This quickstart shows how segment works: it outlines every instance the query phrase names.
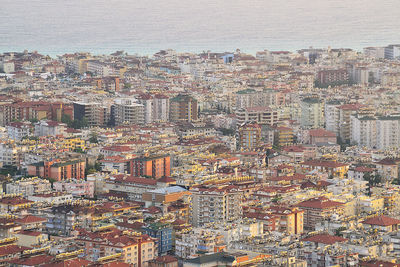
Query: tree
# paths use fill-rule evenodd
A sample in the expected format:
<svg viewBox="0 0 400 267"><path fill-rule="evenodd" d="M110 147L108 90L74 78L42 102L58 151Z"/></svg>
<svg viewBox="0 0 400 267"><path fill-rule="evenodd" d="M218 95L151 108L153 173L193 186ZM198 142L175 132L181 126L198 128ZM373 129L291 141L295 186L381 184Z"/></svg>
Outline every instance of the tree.
<svg viewBox="0 0 400 267"><path fill-rule="evenodd" d="M96 137L98 137L97 133L93 132L89 135L91 135L89 139L90 142L93 143L98 143L98 138Z"/></svg>
<svg viewBox="0 0 400 267"><path fill-rule="evenodd" d="M63 113L61 116L61 122L62 122L68 125L71 123L72 123L71 117L68 115Z"/></svg>
<svg viewBox="0 0 400 267"><path fill-rule="evenodd" d="M381 175L376 173L372 174L373 173L365 173L363 176L364 180L369 182L368 183L367 186L368 186L367 191L367 195L370 196L371 196L371 187L375 186L376 185L381 183L382 179Z"/></svg>

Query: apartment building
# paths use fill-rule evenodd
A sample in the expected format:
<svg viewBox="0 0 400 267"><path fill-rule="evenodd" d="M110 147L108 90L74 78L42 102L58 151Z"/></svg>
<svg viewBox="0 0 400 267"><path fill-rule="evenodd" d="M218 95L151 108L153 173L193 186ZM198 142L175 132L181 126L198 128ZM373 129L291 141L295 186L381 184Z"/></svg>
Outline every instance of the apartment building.
<svg viewBox="0 0 400 267"><path fill-rule="evenodd" d="M131 234L118 230L115 228L106 228L95 232L89 232L82 230L77 237L77 241L83 248L85 252L84 254L86 259L92 261L96 261L99 259L107 257L113 257L122 260L122 261L135 267L147 267L151 261L155 259L157 255L155 240L149 236L138 234Z"/></svg>
<svg viewBox="0 0 400 267"><path fill-rule="evenodd" d="M249 151L255 150L261 143L261 126L255 123L248 123L239 127L239 145L241 149Z"/></svg>
<svg viewBox="0 0 400 267"><path fill-rule="evenodd" d="M107 124L110 117L110 111L107 107L102 105L103 104L92 102L75 102L74 104L73 102L74 110L74 119L77 120L81 120L85 119L87 121L88 125L93 127L106 125Z"/></svg>
<svg viewBox="0 0 400 267"><path fill-rule="evenodd" d="M47 161L42 161L37 163L33 163L28 166L28 175L36 176L46 178L51 178L59 181L67 179L84 179L85 173L86 159L79 157L68 157L66 158L60 158Z"/></svg>
<svg viewBox="0 0 400 267"><path fill-rule="evenodd" d="M122 193L126 194L129 199L137 201L142 201L142 196L144 193L157 188L157 181L153 179L144 178L126 175L122 174L117 174L119 175L114 175L107 179L105 183L105 189L111 193L115 192L116 193Z"/></svg>
<svg viewBox="0 0 400 267"><path fill-rule="evenodd" d="M296 206L303 210L304 210L304 228L310 230L314 230L317 223L322 221L328 218L334 214L340 215L343 211L344 204L342 203L330 200L324 197L318 197L320 198L315 198L304 201L297 204Z"/></svg>
<svg viewBox="0 0 400 267"><path fill-rule="evenodd" d="M317 73L317 80L320 85L325 86L337 84L348 83L349 81L349 75L346 69L337 69L335 70L322 70Z"/></svg>
<svg viewBox="0 0 400 267"><path fill-rule="evenodd" d="M350 125L351 130L350 141L351 144L356 144L360 146L364 146L370 148L376 147L378 139L377 140L376 122L376 118L368 116L361 116L357 115L351 115L350 120Z"/></svg>
<svg viewBox="0 0 400 267"><path fill-rule="evenodd" d="M71 180L65 181L59 181L54 183L53 186L55 191L60 192L65 192L71 194L75 197L83 197L92 198L94 195L94 183L83 180Z"/></svg>
<svg viewBox="0 0 400 267"><path fill-rule="evenodd" d="M249 107L247 108L242 108L237 110L236 112L237 122L239 125L247 122L260 124L273 125L278 123L279 119L278 115L278 111L272 109L268 107Z"/></svg>
<svg viewBox="0 0 400 267"><path fill-rule="evenodd" d="M19 166L20 164L20 154L21 148L16 146L15 143L1 143L0 146L0 163L1 163L3 167L4 165L11 166Z"/></svg>
<svg viewBox="0 0 400 267"><path fill-rule="evenodd" d="M30 196L36 194L40 194L47 193L51 191L51 185L49 181L45 179L41 179L36 177L32 178L24 178L20 180L9 183L6 184L6 193L9 194L21 194L25 197Z"/></svg>
<svg viewBox="0 0 400 267"><path fill-rule="evenodd" d="M145 112L144 105L136 102L138 101L134 98L121 98L115 100L113 107L113 114L115 121L115 125L132 124L141 124L145 123Z"/></svg>
<svg viewBox="0 0 400 267"><path fill-rule="evenodd" d="M198 103L196 99L191 96L180 94L170 99L170 121L175 122L190 122L198 120Z"/></svg>
<svg viewBox="0 0 400 267"><path fill-rule="evenodd" d="M301 114L300 121L301 126L307 128L320 128L324 126L323 107L323 103L320 99L316 98L305 98L301 100L300 105Z"/></svg>
<svg viewBox="0 0 400 267"><path fill-rule="evenodd" d="M7 131L8 138L12 140L19 141L20 141L24 138L30 136L31 134L32 127L30 123L24 122L12 122L6 127Z"/></svg>
<svg viewBox="0 0 400 267"><path fill-rule="evenodd" d="M170 156L166 155L155 155L153 156L148 156L140 157L132 159L131 165L131 169L130 173L134 176L149 176L154 178L159 179L165 176L169 177L171 173L170 166L171 162L170 161Z"/></svg>
<svg viewBox="0 0 400 267"><path fill-rule="evenodd" d="M243 197L243 191L240 190L233 186L224 186L220 187L211 187L207 188L201 187L194 188L190 190L192 197L192 224L195 226L201 226L208 223L215 222L223 223L226 222L231 222L241 218L242 212L241 202Z"/></svg>
<svg viewBox="0 0 400 267"><path fill-rule="evenodd" d="M41 136L50 136L65 135L65 133L67 126L66 124L55 121L43 120L42 121L35 123L35 126L34 135L38 137Z"/></svg>
<svg viewBox="0 0 400 267"><path fill-rule="evenodd" d="M271 89L265 89L261 91L257 91L253 89L247 89L236 92L236 110L247 108L259 107L280 106L285 104L285 97L283 93L278 91L275 91Z"/></svg>
<svg viewBox="0 0 400 267"><path fill-rule="evenodd" d="M280 232L284 232L290 235L295 235L302 234L304 230L304 211L298 208L294 207L293 208L280 206L271 206L267 212L273 216L277 222L276 225L277 229L276 230Z"/></svg>
<svg viewBox="0 0 400 267"><path fill-rule="evenodd" d="M160 122L164 122L169 121L170 104L169 97L161 94L149 95L151 94L146 94L138 96L138 102L144 106L144 119L145 123Z"/></svg>

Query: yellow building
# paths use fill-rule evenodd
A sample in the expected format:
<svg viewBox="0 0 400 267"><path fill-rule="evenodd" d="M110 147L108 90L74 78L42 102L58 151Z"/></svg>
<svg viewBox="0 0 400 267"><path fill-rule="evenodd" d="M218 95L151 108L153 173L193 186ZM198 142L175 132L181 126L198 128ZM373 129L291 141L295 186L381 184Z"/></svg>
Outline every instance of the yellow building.
<svg viewBox="0 0 400 267"><path fill-rule="evenodd" d="M279 147L282 147L287 146L293 144L293 135L294 137L293 131L291 128L281 126L283 127L277 127L275 131L274 138L274 144Z"/></svg>

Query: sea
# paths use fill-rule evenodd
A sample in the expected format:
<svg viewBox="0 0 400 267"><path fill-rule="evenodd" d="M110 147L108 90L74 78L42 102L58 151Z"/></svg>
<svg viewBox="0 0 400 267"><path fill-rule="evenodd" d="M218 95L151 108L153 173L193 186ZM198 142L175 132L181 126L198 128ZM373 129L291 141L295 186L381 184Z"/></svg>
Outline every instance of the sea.
<svg viewBox="0 0 400 267"><path fill-rule="evenodd" d="M383 46L400 42L400 0L0 0L0 52L29 50L53 56L80 51L85 51L97 54L106 54L121 50L131 54L150 55L162 49L173 49L180 52L201 52L209 50L217 52L234 51L239 48L242 52L253 53L266 49L271 50L288 50L293 51L304 48L337 48L342 47L360 50L368 46Z"/></svg>

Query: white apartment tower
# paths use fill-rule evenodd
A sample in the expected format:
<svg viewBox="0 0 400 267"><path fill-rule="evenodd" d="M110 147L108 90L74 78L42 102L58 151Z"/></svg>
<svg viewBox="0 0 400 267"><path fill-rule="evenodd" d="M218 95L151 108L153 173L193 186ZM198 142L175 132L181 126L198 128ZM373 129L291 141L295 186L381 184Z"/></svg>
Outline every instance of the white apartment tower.
<svg viewBox="0 0 400 267"><path fill-rule="evenodd" d="M211 187L209 188L195 188L191 190L192 196L192 224L195 226L201 226L205 224L215 222L219 223L230 222L240 219L242 215L242 210L241 203L244 192L236 188L224 187Z"/></svg>

